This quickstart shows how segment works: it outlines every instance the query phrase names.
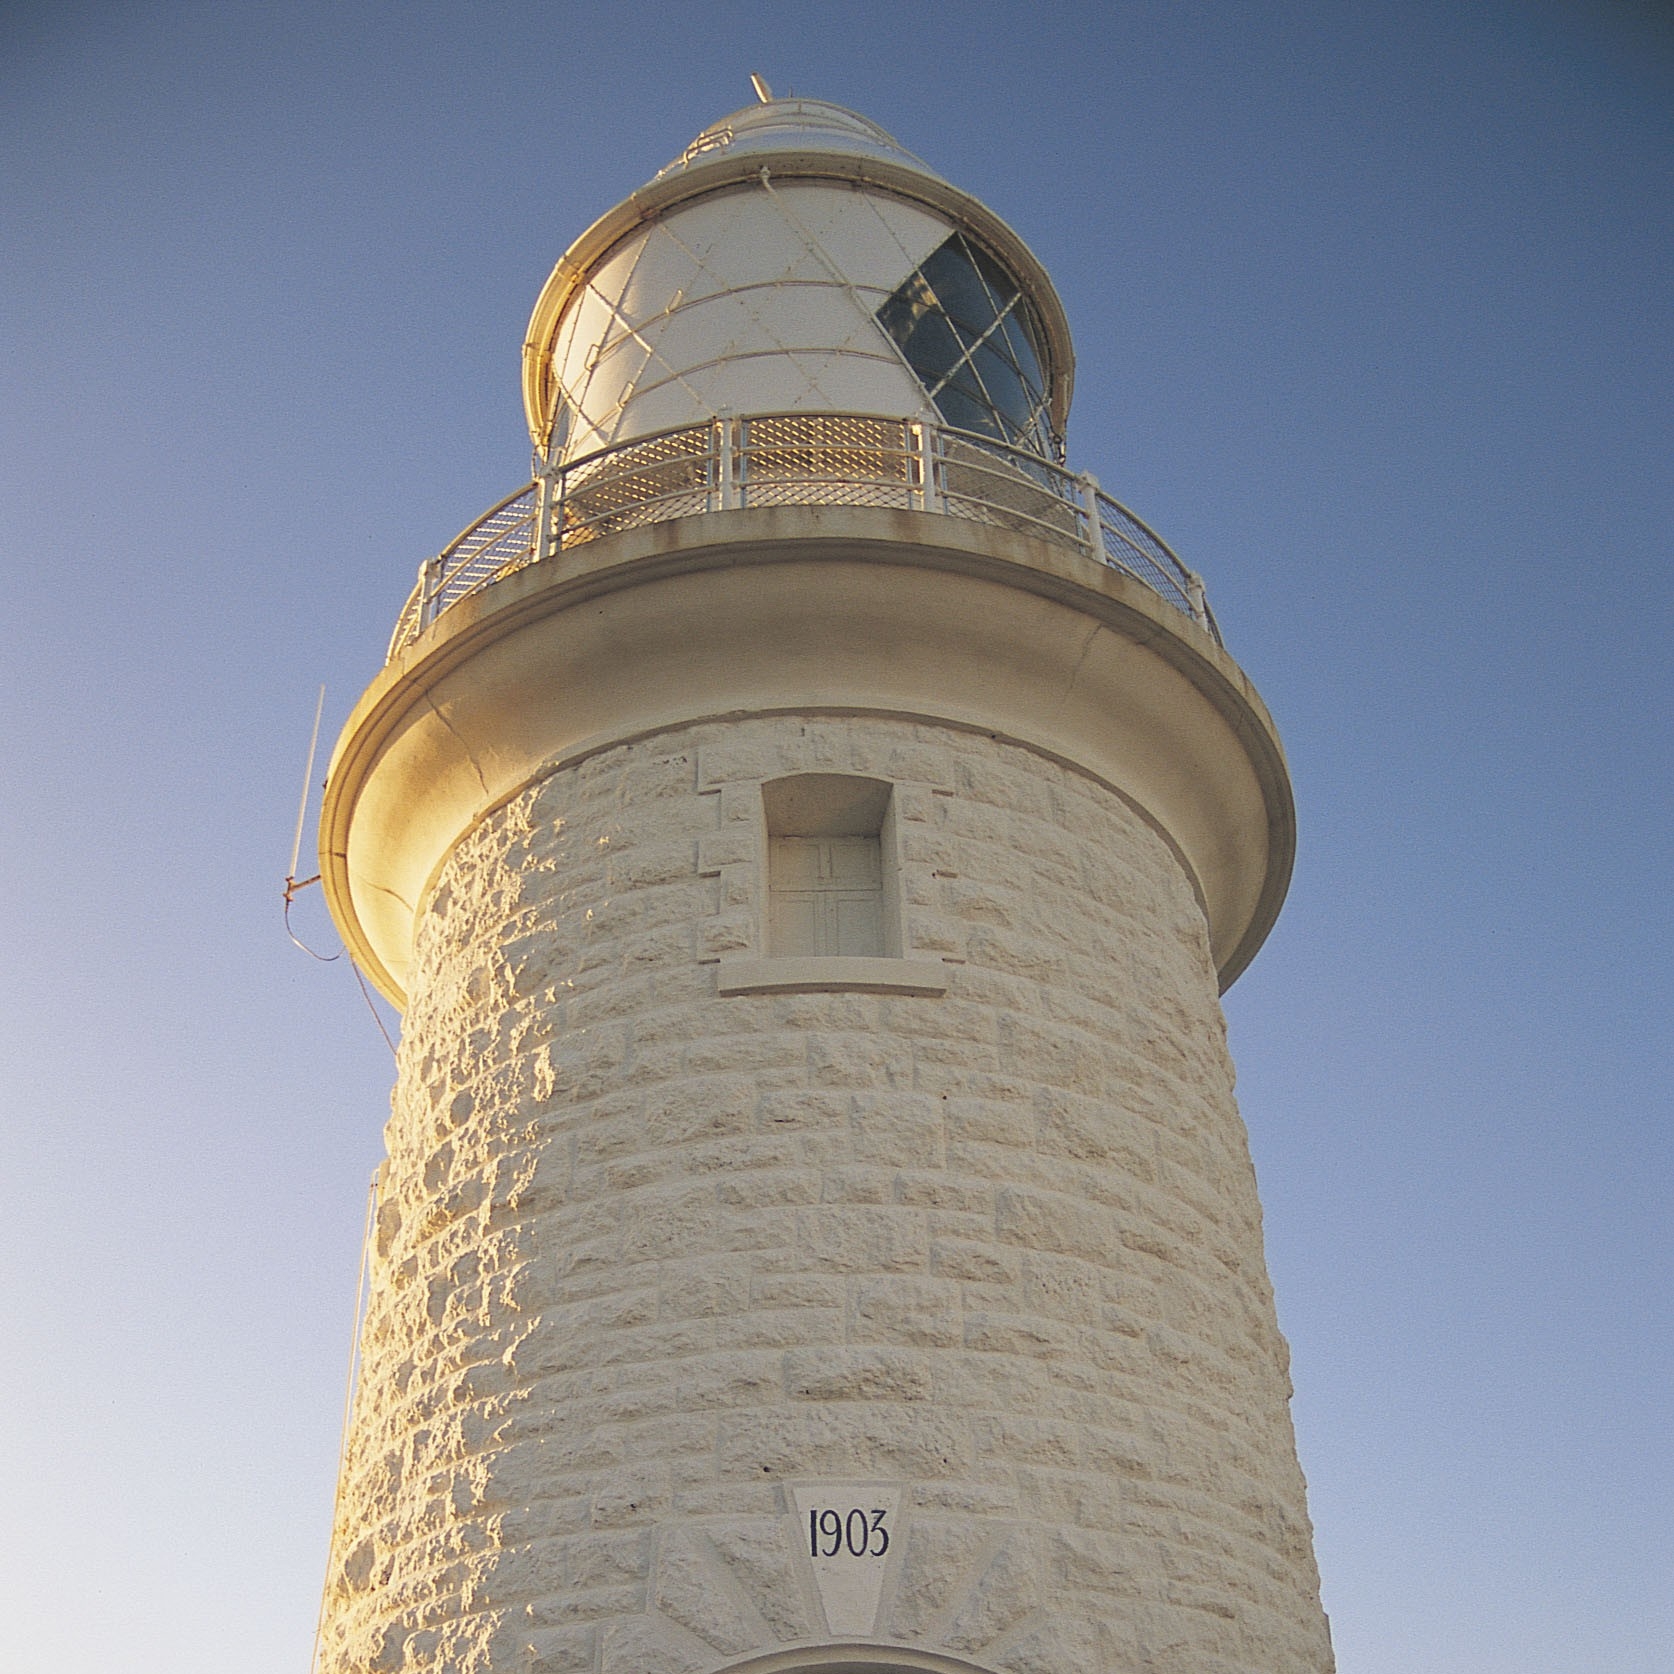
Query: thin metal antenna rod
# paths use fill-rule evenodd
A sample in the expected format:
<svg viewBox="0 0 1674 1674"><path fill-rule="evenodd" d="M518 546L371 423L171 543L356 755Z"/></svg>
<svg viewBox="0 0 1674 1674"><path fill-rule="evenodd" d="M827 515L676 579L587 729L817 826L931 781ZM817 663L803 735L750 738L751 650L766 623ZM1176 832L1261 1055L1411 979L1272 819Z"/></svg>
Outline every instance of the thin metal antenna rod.
<svg viewBox="0 0 1674 1674"><path fill-rule="evenodd" d="M290 864L284 883L283 898L283 915L286 933L296 946L320 962L333 962L342 955L321 956L299 939L290 927L289 914L295 898L299 891L321 881L322 874L318 873L308 878L299 880L296 873L311 787L311 781L323 708L325 688L323 682L319 691ZM379 1027L383 1029L382 1020L378 1017Z"/></svg>
<svg viewBox="0 0 1674 1674"><path fill-rule="evenodd" d="M297 820L292 854L286 876L287 889L294 888L307 807L311 788L311 780L323 708L325 688L323 682L319 689Z"/></svg>
<svg viewBox="0 0 1674 1674"><path fill-rule="evenodd" d="M369 1292L372 1243L377 1216L380 1170L372 1175L368 1190L355 1301L354 1320L341 1421L337 1478L327 1556L327 1572L318 1613L309 1670L315 1674L319 1667L327 1600L330 1594L343 1495L343 1467L347 1456L361 1356L361 1337Z"/></svg>

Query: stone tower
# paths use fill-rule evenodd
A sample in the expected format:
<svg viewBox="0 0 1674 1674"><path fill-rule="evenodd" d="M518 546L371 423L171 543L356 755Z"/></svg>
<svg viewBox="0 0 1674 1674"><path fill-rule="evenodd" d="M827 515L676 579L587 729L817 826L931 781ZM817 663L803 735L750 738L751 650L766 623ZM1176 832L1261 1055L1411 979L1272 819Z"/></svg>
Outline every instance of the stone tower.
<svg viewBox="0 0 1674 1674"><path fill-rule="evenodd" d="M1197 580L1147 527L1062 462L1073 367L1068 327L1046 272L1006 224L857 115L815 100L766 99L716 124L569 249L537 302L523 361L537 476L424 566L389 655L337 743L322 821L322 867L334 916L363 970L405 1014L354 1410L327 1586L320 1666L334 1674L1294 1674L1331 1668L1252 1175L1218 1000L1275 920L1293 855L1293 804L1273 723L1220 639Z"/></svg>

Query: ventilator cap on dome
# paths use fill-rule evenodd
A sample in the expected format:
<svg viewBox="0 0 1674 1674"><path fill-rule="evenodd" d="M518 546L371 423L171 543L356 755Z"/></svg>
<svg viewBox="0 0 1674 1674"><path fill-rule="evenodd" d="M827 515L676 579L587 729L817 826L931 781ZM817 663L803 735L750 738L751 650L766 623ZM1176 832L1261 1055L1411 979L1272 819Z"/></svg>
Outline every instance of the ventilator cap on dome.
<svg viewBox="0 0 1674 1674"><path fill-rule="evenodd" d="M876 123L844 107L823 100L791 97L763 100L720 119L703 130L680 155L659 172L660 179L725 153L734 156L767 151L825 151L894 161L930 174L934 172Z"/></svg>
<svg viewBox="0 0 1674 1674"><path fill-rule="evenodd" d="M710 125L654 179L602 218L561 259L536 306L525 348L525 402L537 449L566 461L627 440L735 414L834 412L920 419L972 431L1048 457L1061 457L1073 375L1073 354L1061 304L1043 267L998 215L936 174L873 121L824 100L765 98Z"/></svg>

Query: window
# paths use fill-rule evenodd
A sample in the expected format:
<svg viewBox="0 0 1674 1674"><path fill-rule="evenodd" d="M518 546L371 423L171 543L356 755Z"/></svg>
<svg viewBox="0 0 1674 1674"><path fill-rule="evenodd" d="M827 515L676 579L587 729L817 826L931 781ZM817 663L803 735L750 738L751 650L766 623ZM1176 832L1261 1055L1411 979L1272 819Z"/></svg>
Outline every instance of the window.
<svg viewBox="0 0 1674 1674"><path fill-rule="evenodd" d="M905 955L901 876L904 863L897 831L894 787L887 781L861 776L813 773L772 780L762 785L764 875L760 876L761 956L737 955L721 960L716 990L723 995L856 990L932 997L947 992L947 965L939 958Z"/></svg>
<svg viewBox="0 0 1674 1674"><path fill-rule="evenodd" d="M877 319L919 378L943 418L951 427L973 431L1056 460L1061 452L1050 426L1041 329L1015 281L985 252L956 232L901 284L877 312Z"/></svg>
<svg viewBox="0 0 1674 1674"><path fill-rule="evenodd" d="M883 956L882 883L878 836L822 838L786 836L771 839L768 953L772 955Z"/></svg>
<svg viewBox="0 0 1674 1674"><path fill-rule="evenodd" d="M890 785L882 780L812 773L769 782L763 789L768 845L767 950L769 957L885 957L898 949L899 936L890 934L895 913L893 867L885 868L882 837L890 812Z"/></svg>

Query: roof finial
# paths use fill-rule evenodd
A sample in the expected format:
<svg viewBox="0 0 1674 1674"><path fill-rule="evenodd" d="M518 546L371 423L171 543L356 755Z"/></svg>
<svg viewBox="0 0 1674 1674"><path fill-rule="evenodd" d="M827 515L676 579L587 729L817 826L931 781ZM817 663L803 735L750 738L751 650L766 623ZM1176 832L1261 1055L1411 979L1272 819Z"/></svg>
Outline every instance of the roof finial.
<svg viewBox="0 0 1674 1674"><path fill-rule="evenodd" d="M764 104L772 102L773 95L767 83L761 75L752 73L750 77L751 83L758 100Z"/></svg>

